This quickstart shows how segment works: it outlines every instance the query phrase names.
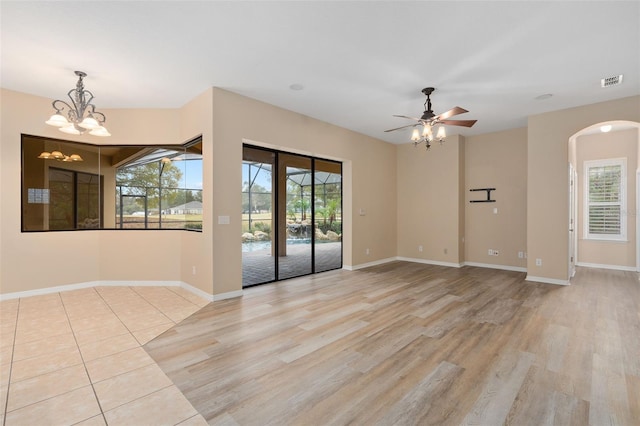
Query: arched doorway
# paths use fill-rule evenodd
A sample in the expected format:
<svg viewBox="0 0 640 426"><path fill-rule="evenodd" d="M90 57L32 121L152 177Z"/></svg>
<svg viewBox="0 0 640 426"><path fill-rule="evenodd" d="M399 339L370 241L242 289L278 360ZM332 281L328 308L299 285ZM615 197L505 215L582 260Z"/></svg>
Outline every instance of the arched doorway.
<svg viewBox="0 0 640 426"><path fill-rule="evenodd" d="M569 241L569 280L574 275L576 266L594 267L623 270L640 271L640 221L637 214L640 201L640 123L629 121L608 121L591 125L577 132L568 139L569 152L568 179L569 206L568 231ZM619 164L620 184L624 191L618 203L597 205L598 197L593 194L602 182L597 181L597 176L605 176L605 173L618 170L611 164ZM616 214L620 223L615 222ZM608 198L604 193L602 200ZM603 211L608 213L597 215Z"/></svg>

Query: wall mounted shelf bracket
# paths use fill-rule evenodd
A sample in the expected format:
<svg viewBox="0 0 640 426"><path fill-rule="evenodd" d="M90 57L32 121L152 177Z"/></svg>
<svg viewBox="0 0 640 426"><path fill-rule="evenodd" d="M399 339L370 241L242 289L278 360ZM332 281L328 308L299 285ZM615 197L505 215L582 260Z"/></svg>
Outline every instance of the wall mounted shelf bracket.
<svg viewBox="0 0 640 426"><path fill-rule="evenodd" d="M481 203L492 202L496 202L496 200L491 199L491 191L495 191L497 189L495 188L478 188L476 189L470 189L470 192L485 191L486 191L486 200L470 200L470 203Z"/></svg>

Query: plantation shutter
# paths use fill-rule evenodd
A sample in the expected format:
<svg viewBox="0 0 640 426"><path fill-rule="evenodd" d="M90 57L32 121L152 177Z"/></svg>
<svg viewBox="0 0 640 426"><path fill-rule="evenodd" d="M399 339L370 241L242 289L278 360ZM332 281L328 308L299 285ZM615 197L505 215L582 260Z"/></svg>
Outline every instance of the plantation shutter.
<svg viewBox="0 0 640 426"><path fill-rule="evenodd" d="M588 217L588 237L595 238L613 239L623 237L623 218L624 190L622 186L624 169L622 162L615 164L594 165L587 168L588 201L587 199Z"/></svg>

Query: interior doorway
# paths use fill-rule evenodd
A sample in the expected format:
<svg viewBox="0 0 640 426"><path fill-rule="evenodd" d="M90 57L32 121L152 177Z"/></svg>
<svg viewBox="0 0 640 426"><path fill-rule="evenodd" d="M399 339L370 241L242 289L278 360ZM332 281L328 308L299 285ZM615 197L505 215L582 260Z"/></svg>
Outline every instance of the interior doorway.
<svg viewBox="0 0 640 426"><path fill-rule="evenodd" d="M640 123L628 121L609 121L594 124L579 131L569 138L569 166L568 195L569 207L568 238L569 245L568 268L569 281L573 276L577 267L589 267L640 272L640 220L637 215L640 202L640 150Z"/></svg>

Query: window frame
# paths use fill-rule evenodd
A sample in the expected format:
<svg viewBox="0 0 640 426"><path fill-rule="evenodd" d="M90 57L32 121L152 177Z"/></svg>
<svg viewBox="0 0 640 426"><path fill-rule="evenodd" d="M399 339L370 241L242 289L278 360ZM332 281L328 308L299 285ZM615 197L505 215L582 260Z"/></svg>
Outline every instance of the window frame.
<svg viewBox="0 0 640 426"><path fill-rule="evenodd" d="M190 226L178 227L148 227L140 228L117 227L117 217L105 226L112 209L115 215L118 206L116 178L116 169L128 158L124 155L117 158L117 164L111 164L113 171L112 176L107 177L103 170L105 161L113 161L112 156L118 152L113 150L121 149L126 150L125 154L133 159L141 158L135 150L143 151L157 149L174 150L186 153L191 149L192 153L201 155L199 170L204 164L202 149L203 137L199 135L184 143L173 145L164 145L144 144L106 145L77 141L72 141L22 133L20 142L21 160L20 183L21 190L20 209L20 233L92 231L109 230L150 231L156 230L202 232L202 221ZM51 229L49 225L49 209L51 204L48 169L57 169L67 172L73 172L74 199L77 199L76 189L77 173L85 175L95 175L100 177L99 201L100 218L98 227L77 227L77 207L73 206L74 226L61 229ZM70 162L68 166L55 166L53 162L48 165L35 165L31 160L38 158L48 162L52 160L45 157L40 157L37 153L54 150L85 151L82 155L85 161L80 163ZM186 178L182 186L172 190L199 191L204 196L202 188L188 188ZM113 183L113 199L111 195L111 183ZM108 202L109 209L105 217Z"/></svg>
<svg viewBox="0 0 640 426"><path fill-rule="evenodd" d="M584 160L584 187L583 197L584 201L583 206L583 236L584 240L604 241L627 242L627 214L626 216L628 198L627 189L627 158L615 158L592 160ZM621 170L620 181L619 202L590 202L590 170L594 168L605 167L608 166L620 166ZM620 232L617 234L598 234L590 232L590 206L598 206L596 205L606 206L608 205L620 207Z"/></svg>

